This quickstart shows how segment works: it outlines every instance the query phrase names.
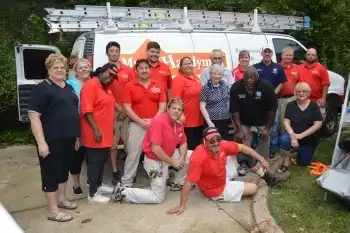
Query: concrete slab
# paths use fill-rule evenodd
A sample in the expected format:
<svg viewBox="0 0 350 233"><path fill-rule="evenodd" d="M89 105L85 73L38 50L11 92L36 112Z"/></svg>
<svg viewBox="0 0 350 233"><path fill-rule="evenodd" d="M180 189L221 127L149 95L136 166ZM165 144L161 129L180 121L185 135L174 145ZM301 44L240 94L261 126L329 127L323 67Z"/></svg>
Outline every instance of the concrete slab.
<svg viewBox="0 0 350 233"><path fill-rule="evenodd" d="M67 233L71 232L78 233L82 232L86 233L105 232L128 232L126 233L137 232L177 233L180 232L186 233L193 232L228 232L243 233L248 232L234 220L212 202L202 197L197 191L193 191L190 198L186 211L181 215L175 215L169 216L164 213L170 207L177 205L179 201L178 193L170 192L165 203L158 205L140 205L124 203L111 203L104 205L93 205L87 204L85 200L78 201L79 207L77 211L71 213L75 217L71 222L65 223L58 223L46 221L45 216L46 212L44 208L37 209L29 211L20 212L13 215L15 219L24 230L28 233L62 232L63 230Z"/></svg>
<svg viewBox="0 0 350 233"><path fill-rule="evenodd" d="M169 216L164 212L169 208L174 207L179 203L180 193L170 191L164 203L159 205L141 205L125 203L120 204L112 203L104 205L92 205L87 203L86 198L87 191L85 171L82 172L82 180L84 195L79 198L73 196L69 188L68 198L77 200L79 207L77 211L71 212L75 219L67 223L58 223L47 221L46 216L45 200L41 191L40 172L35 148L30 146L12 147L0 151L0 177L4 178L0 182L0 200L23 229L28 233L55 232L82 232L86 233L95 232L156 232L163 233L182 232L186 233L193 232L248 232L256 227L251 209L251 199L245 199L240 203L216 203L206 198L197 190L192 191L185 214L177 216ZM149 182L144 171L141 167L136 186L141 187L147 186ZM111 173L109 163L106 167L106 183L110 182L109 178ZM68 187L72 187L70 179Z"/></svg>

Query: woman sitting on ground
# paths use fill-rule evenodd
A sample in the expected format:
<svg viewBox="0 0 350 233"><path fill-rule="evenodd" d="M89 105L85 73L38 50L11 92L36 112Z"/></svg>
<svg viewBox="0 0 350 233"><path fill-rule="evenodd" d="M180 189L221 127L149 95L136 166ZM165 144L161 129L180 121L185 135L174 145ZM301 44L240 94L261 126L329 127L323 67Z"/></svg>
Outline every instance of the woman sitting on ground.
<svg viewBox="0 0 350 233"><path fill-rule="evenodd" d="M311 93L311 88L306 82L299 82L295 88L295 92L296 100L288 103L286 109L284 117L284 124L286 132L281 135L280 136L279 140L281 152L284 157L284 162L281 169L286 170L290 165L290 155L291 149L298 151L297 162L300 166L306 166L310 164L314 153L319 143L319 129L321 128L323 119L318 105L310 100L309 97Z"/></svg>

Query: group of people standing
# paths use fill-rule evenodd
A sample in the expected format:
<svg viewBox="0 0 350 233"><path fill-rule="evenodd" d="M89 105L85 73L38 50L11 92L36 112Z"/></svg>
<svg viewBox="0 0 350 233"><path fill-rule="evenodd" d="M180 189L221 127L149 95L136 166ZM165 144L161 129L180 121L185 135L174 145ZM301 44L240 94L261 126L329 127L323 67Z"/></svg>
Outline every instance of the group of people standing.
<svg viewBox="0 0 350 233"><path fill-rule="evenodd" d="M243 195L253 195L257 189L256 184L232 181L237 174L237 166L243 166L258 174L273 188L286 180L270 172L266 159L275 152L269 148L272 135L282 131L278 144L286 157L292 148L300 148L300 164L311 162L312 155L318 143L317 131L323 123L319 107L324 107L329 81L327 71L317 61L317 55L314 49L308 49L306 63L299 66L293 65L293 49L287 48L282 52L282 64L272 62L273 49L268 45L262 48L262 62L249 67L250 55L248 51L239 52L239 66L232 71L223 66L224 52L214 48L211 57L212 65L201 72L200 79L195 73L191 57L183 57L180 61L179 74L173 79L168 66L160 61L160 45L153 41L148 43L146 53L147 57L138 59L134 67L130 68L120 62L121 45L113 41L106 45L107 63L93 71L89 60L72 57L67 67L67 59L61 54L51 54L46 60L48 78L34 88L29 103L29 117L33 134L36 140L41 171L42 187L48 204L49 220L63 222L71 220L72 216L59 209L76 209L78 205L65 199L66 185L70 172L73 178L73 194L82 194L80 179L82 164L86 157L89 190L88 199L89 203L108 203L110 199L102 194L112 194L112 201L126 200L135 203L161 203L165 200L166 183L170 166L176 170L175 178L171 185L171 191L182 191L180 206L169 210L169 213L183 212L190 191L195 183L207 197L230 202L239 201ZM151 181L151 190L132 188L136 181L137 170L142 152L145 154L144 167ZM127 154L122 175L117 166L117 147L121 137ZM110 156L114 188L103 184L104 165ZM235 143L229 136L230 121L235 125ZM258 138L256 151L250 148L254 138ZM278 130L278 118L284 119L283 129ZM284 168L288 169L287 160ZM67 68L69 72L67 81Z"/></svg>

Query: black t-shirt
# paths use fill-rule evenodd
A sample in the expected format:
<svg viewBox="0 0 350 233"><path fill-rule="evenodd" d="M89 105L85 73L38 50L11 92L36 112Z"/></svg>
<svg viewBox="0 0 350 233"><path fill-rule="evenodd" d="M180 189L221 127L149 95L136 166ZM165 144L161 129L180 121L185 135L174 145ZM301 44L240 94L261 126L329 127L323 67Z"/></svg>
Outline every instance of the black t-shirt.
<svg viewBox="0 0 350 233"><path fill-rule="evenodd" d="M29 102L28 111L33 111L41 114L40 119L42 124L44 135L46 141L51 141L60 139L76 137L80 136L80 122L78 108L78 103L79 101L72 87L66 83L65 87L61 88L48 78L33 88Z"/></svg>
<svg viewBox="0 0 350 233"><path fill-rule="evenodd" d="M257 84L256 91L251 96L247 91L243 84L242 80L235 82L232 86L230 92L230 113L239 113L241 124L249 126L262 126L266 125L267 121L268 112L271 111L276 112L277 108L277 99L275 95L274 90L271 84L264 80L259 79Z"/></svg>
<svg viewBox="0 0 350 233"><path fill-rule="evenodd" d="M296 101L292 101L287 104L284 118L289 119L291 123L291 126L294 132L298 134L303 132L312 126L315 121L323 121L322 115L319 107L316 103L311 101L308 107L303 111L298 106ZM299 139L299 144L304 145L316 146L318 144L320 136L318 131L313 134L306 137L300 140Z"/></svg>

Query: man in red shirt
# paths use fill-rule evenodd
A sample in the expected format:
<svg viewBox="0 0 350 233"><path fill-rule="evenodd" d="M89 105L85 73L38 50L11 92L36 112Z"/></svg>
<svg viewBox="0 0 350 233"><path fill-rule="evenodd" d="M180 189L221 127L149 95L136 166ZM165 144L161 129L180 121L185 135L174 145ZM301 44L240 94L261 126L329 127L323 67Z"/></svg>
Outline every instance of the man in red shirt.
<svg viewBox="0 0 350 233"><path fill-rule="evenodd" d="M160 45L156 42L152 41L147 44L147 47L146 52L148 63L149 61L150 67L150 79L154 81L163 83L164 85L164 90L169 98L170 94L172 78L171 72L169 66L163 62L160 61L160 55L161 49Z"/></svg>
<svg viewBox="0 0 350 233"><path fill-rule="evenodd" d="M232 141L227 141L223 140L216 128L209 127L204 130L203 135L203 143L194 150L191 156L186 180L181 191L181 201L179 206L168 210L167 213L170 214L176 213L180 214L185 210L185 206L188 199L189 193L192 185L196 184L204 195L214 200L218 200L228 202L237 202L241 200L242 196L250 196L255 194L257 190L257 184L239 181L231 181L237 174L235 162L236 159L239 164L244 164L265 180L268 186L272 187L276 187L285 181L286 178L276 176L268 171L269 165L264 158L251 148L242 144L238 144ZM241 152L242 154L236 155ZM236 156L234 160L233 156Z"/></svg>
<svg viewBox="0 0 350 233"><path fill-rule="evenodd" d="M187 143L183 125L178 122L184 110L184 103L179 99L171 99L167 108L167 112L161 114L153 119L143 141L142 147L145 153L144 167L151 181L151 189L128 188L124 187L119 183L114 189L111 199L113 201L119 201L123 199L129 202L136 203L161 203L164 201L166 192L166 181L168 177L168 167L172 166L178 170L175 175L174 182L171 188L174 191L179 191L185 181L190 154L193 152L187 150ZM179 149L175 148L179 145Z"/></svg>
<svg viewBox="0 0 350 233"><path fill-rule="evenodd" d="M278 105L279 113L278 111L279 117L279 121L278 119L279 125L279 133L283 133L284 131L284 115L286 107L287 104L297 98L294 95L294 90L297 83L300 82L300 72L298 66L295 64L293 64L294 52L293 48L287 47L282 50L282 58L281 63L280 63L284 70L287 80L287 82L283 84L282 88L278 94Z"/></svg>
<svg viewBox="0 0 350 233"><path fill-rule="evenodd" d="M164 112L166 108L166 96L163 84L150 79L149 75L150 73L150 65L147 59L139 59L136 63L137 78L126 84L123 95L123 109L130 119L129 130L129 135L127 143L126 142L128 154L125 161L124 174L121 179L124 186L132 186L135 178L142 150L142 141L147 129L149 128L150 122L155 116Z"/></svg>
<svg viewBox="0 0 350 233"><path fill-rule="evenodd" d="M316 49L312 48L307 50L306 57L306 61L299 66L301 74L301 81L308 83L312 90L310 98L313 101L318 103L321 108L324 108L326 104L326 98L328 93L328 89L330 85L329 75L326 68L318 62L318 58Z"/></svg>
<svg viewBox="0 0 350 233"><path fill-rule="evenodd" d="M117 167L117 147L120 137L123 141L124 145L124 151L127 153L125 145L127 141L128 133L129 119L125 113L122 107L122 98L124 90L126 83L130 82L133 78L133 72L131 68L121 63L119 59L120 57L120 44L114 41L112 41L107 44L106 48L106 52L108 59L109 63L115 64L118 70L117 77L112 83L110 87L116 102L116 122L114 131L115 141L116 145L110 150L110 156L113 174L112 175L113 180L112 181L115 185L120 179L121 175Z"/></svg>

